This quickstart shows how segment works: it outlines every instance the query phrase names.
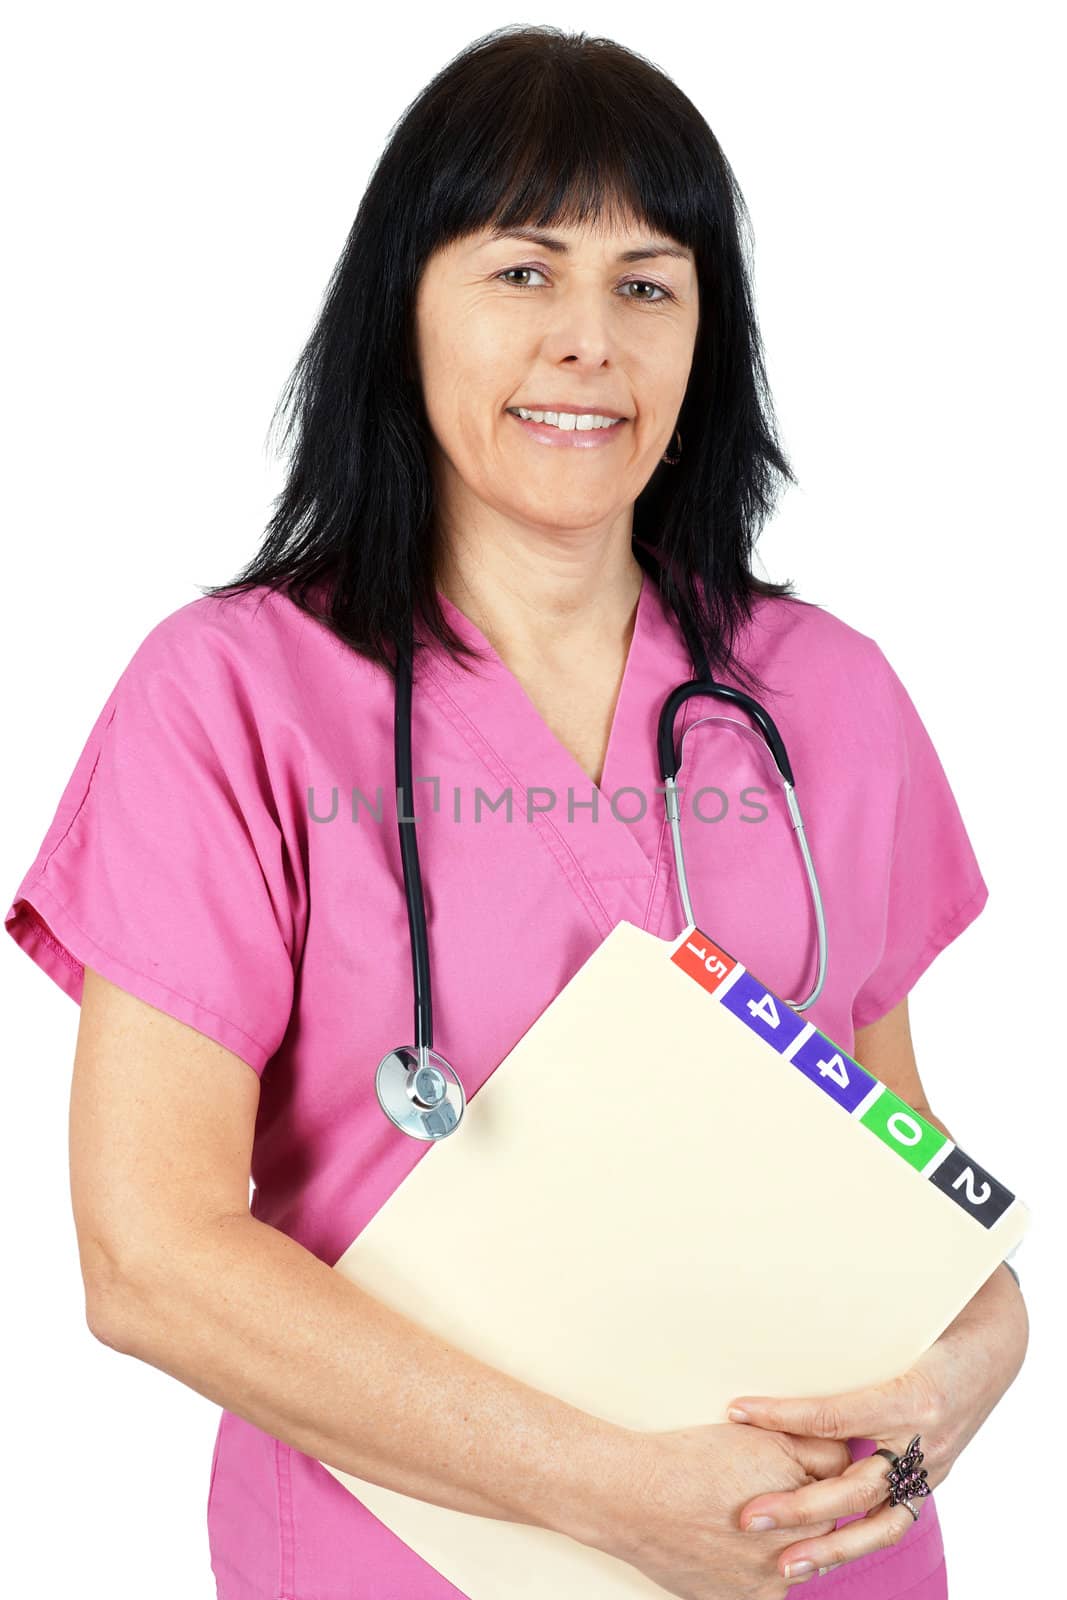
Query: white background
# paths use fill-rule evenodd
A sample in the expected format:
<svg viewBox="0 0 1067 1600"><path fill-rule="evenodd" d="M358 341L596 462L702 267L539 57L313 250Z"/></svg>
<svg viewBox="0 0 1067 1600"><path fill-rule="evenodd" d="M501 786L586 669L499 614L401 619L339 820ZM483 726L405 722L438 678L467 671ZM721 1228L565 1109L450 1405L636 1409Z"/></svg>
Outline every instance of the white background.
<svg viewBox="0 0 1067 1600"><path fill-rule="evenodd" d="M412 22L409 8L216 4L33 6L8 14L4 108L4 547L5 815L0 854L5 908L37 849L92 722L137 644L162 616L233 575L257 544L282 472L265 450L271 411L310 327L372 164L400 111L452 54L494 25L529 20L611 35L664 67L707 116L739 178L754 220L757 303L784 445L799 478L761 544L764 569L877 639L909 688L946 767L991 891L987 909L919 982L911 1003L918 1060L934 1110L1037 1214L1017 1258L1033 1324L1027 1365L938 1492L953 1596L1043 1593L1057 1580L1064 1401L1055 1297L1062 1281L1063 982L1062 361L1062 129L1054 8L1041 4L546 6L531 17L459 1ZM8 939L0 956L5 1046L5 1590L19 1596L106 1593L110 1600L195 1600L214 1596L204 1515L217 1408L194 1390L95 1341L87 1330L67 1181L67 1110L78 1010Z"/></svg>

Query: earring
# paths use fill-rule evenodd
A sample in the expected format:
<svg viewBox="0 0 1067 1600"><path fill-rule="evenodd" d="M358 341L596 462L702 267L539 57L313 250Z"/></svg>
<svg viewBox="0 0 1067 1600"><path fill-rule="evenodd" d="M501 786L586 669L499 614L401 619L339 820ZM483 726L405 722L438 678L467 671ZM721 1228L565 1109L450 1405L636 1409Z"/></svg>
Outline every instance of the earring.
<svg viewBox="0 0 1067 1600"><path fill-rule="evenodd" d="M678 454L674 456L665 453L661 458L663 462L670 464L676 464L680 458L682 446L680 430L675 429L675 437L677 441L677 448Z"/></svg>

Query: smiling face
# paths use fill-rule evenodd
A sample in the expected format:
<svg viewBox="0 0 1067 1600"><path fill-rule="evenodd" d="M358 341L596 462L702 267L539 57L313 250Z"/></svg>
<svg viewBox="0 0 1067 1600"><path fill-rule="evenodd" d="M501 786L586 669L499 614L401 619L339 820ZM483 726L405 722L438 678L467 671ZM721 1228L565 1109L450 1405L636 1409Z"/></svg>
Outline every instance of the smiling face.
<svg viewBox="0 0 1067 1600"><path fill-rule="evenodd" d="M427 260L416 298L416 351L426 410L435 440L435 478L446 522L477 501L513 521L535 528L586 528L613 523L631 507L671 444L691 368L699 316L696 271L692 253L641 224L609 222L598 227L559 227L498 235L488 228L454 241ZM550 413L544 421L519 418L518 410ZM596 424L609 418L622 418L607 430Z"/></svg>

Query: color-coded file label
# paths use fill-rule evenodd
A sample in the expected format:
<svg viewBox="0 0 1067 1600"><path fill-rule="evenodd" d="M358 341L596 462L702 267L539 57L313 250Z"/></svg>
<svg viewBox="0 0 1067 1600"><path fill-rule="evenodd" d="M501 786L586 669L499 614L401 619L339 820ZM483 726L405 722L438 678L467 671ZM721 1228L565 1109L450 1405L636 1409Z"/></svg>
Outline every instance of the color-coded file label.
<svg viewBox="0 0 1067 1600"><path fill-rule="evenodd" d="M785 1054L802 1033L807 1035L787 1059L826 1095L988 1229L1017 1198L942 1133L820 1031L813 1028L789 1004L759 982L744 965L726 952L696 927L669 958L776 1051Z"/></svg>
<svg viewBox="0 0 1067 1600"><path fill-rule="evenodd" d="M997 1220L1016 1197L968 1156L960 1147L954 1146L929 1177L933 1183L988 1228Z"/></svg>
<svg viewBox="0 0 1067 1600"><path fill-rule="evenodd" d="M940 1131L924 1119L891 1090L883 1086L882 1092L863 1114L859 1120L919 1171L923 1169L940 1149L949 1142Z"/></svg>
<svg viewBox="0 0 1067 1600"><path fill-rule="evenodd" d="M825 1035L816 1030L800 1045L791 1058L793 1063L821 1089L851 1113L874 1087L876 1080Z"/></svg>
<svg viewBox="0 0 1067 1600"><path fill-rule="evenodd" d="M694 934L693 938L681 945L672 955L671 959L711 993L738 964L732 958L703 934Z"/></svg>
<svg viewBox="0 0 1067 1600"><path fill-rule="evenodd" d="M721 997L721 1003L779 1051L784 1052L807 1024L792 1008L757 981L746 969Z"/></svg>

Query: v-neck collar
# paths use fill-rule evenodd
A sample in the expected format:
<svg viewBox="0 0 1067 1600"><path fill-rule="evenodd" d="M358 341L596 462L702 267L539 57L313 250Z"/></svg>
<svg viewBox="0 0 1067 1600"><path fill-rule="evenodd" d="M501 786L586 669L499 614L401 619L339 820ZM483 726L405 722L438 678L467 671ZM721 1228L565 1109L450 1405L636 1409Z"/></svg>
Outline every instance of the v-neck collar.
<svg viewBox="0 0 1067 1600"><path fill-rule="evenodd" d="M492 799L511 788L514 827L537 829L581 894L580 882L593 891L591 909L606 933L622 915L644 927L658 928L665 886L665 838L668 842L656 740L660 709L668 691L694 674L678 621L665 605L653 578L643 570L632 635L614 713L599 787L594 785L568 748L553 733L512 671L473 622L438 589L437 598L450 625L483 658L464 669L433 639L416 652L415 673L437 706L487 768L485 791ZM696 701L690 699L679 718L677 738L688 725ZM553 808L528 816L528 804L548 804L549 794L555 797ZM473 793L463 801L473 807Z"/></svg>

